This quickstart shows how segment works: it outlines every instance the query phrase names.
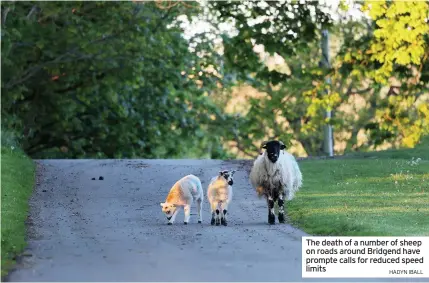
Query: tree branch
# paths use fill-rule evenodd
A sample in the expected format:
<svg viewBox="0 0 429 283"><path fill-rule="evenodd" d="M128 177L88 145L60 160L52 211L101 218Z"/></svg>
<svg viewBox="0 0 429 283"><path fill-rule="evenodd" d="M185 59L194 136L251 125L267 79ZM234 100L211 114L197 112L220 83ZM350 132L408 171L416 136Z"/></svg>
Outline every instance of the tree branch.
<svg viewBox="0 0 429 283"><path fill-rule="evenodd" d="M159 9L164 10L169 10L173 7L180 3L180 1L165 1L168 2L167 5L168 6L162 6L161 2L166 2L162 0L155 0L155 4ZM171 3L172 2L174 3Z"/></svg>
<svg viewBox="0 0 429 283"><path fill-rule="evenodd" d="M7 7L3 12L2 19L2 23L3 29L5 28L5 24L6 22L7 16L10 10L11 10L10 7Z"/></svg>
<svg viewBox="0 0 429 283"><path fill-rule="evenodd" d="M155 33L157 30L161 25L164 20L168 17L171 10L172 9L168 9L167 11L168 12L164 14L161 18L157 25L152 32Z"/></svg>
<svg viewBox="0 0 429 283"><path fill-rule="evenodd" d="M55 91L55 93L64 93L77 89L77 88L86 86L93 83L92 78L88 79L90 80L82 81L80 82L68 87L61 89ZM119 66L118 68L114 68L102 71L101 73L95 76L95 79L98 80L102 79L107 75L110 73L120 70Z"/></svg>
<svg viewBox="0 0 429 283"><path fill-rule="evenodd" d="M53 60L44 63L28 68L20 78L14 81L8 82L4 87L4 89L9 89L19 84L23 83L32 77L43 68L52 64L66 63L69 62L83 59L87 59L94 55L83 57L77 59L75 58L70 58L67 60L62 60L64 59L71 54L72 54L80 49L80 46L69 50L59 56ZM88 43L90 44L99 43L107 40L112 38L116 35L120 33L119 31L108 36L104 36Z"/></svg>
<svg viewBox="0 0 429 283"><path fill-rule="evenodd" d="M358 94L362 94L367 92L371 90L373 89L370 87L369 87L365 89L354 91L352 91L352 85L350 85L346 93L346 96Z"/></svg>
<svg viewBox="0 0 429 283"><path fill-rule="evenodd" d="M235 145L238 150L243 154L248 157L252 158L256 158L259 154L258 152L258 155L253 155L247 152L246 151L246 150L241 144L237 138L238 138L237 136L235 140L234 140L236 143L236 145Z"/></svg>
<svg viewBox="0 0 429 283"><path fill-rule="evenodd" d="M24 71L22 77L14 81L9 82L5 84L4 89L9 89L19 84L23 83L32 77L43 68L52 64L66 63L77 60L75 58L70 58L64 61L66 57L77 52L82 46L78 46L68 50L53 60L31 67ZM95 39L89 42L88 45L102 43L100 42L105 42L109 40L122 33L123 29L106 36L104 35L100 38ZM135 20L139 10L138 6L133 13L133 20ZM97 55L83 55L85 56L79 59L86 59ZM160 22L153 32L155 32L158 27L161 23ZM168 15L168 12L165 14Z"/></svg>
<svg viewBox="0 0 429 283"><path fill-rule="evenodd" d="M37 9L37 7L35 6L33 6L27 16L26 17L28 21L32 15Z"/></svg>

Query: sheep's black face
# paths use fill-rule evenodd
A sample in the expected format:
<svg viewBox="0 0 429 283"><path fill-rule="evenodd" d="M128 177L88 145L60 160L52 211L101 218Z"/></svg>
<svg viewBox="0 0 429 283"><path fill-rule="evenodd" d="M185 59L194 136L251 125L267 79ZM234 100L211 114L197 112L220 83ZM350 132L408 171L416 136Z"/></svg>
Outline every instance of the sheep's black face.
<svg viewBox="0 0 429 283"><path fill-rule="evenodd" d="M267 156L269 160L273 163L276 163L280 155L280 151L285 149L285 145L282 143L278 141L270 141L266 143L261 147L266 149Z"/></svg>
<svg viewBox="0 0 429 283"><path fill-rule="evenodd" d="M233 184L233 176L236 171L235 170L231 171L225 170L219 172L220 176L224 177L226 181L227 181L230 186L234 185Z"/></svg>

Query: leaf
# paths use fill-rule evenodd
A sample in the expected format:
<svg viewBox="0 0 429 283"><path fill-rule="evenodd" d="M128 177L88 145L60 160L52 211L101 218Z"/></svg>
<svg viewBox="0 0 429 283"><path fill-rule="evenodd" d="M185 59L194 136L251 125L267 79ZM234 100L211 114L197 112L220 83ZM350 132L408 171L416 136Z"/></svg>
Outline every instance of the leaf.
<svg viewBox="0 0 429 283"><path fill-rule="evenodd" d="M43 41L38 41L37 43L36 41L36 45L39 49L43 49L44 45L45 46Z"/></svg>

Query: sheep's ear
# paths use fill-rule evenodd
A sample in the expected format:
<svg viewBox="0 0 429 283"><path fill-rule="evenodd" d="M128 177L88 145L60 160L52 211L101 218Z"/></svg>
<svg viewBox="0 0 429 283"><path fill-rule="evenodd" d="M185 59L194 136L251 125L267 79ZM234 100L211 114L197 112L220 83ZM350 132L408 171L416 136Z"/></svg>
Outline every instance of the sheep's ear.
<svg viewBox="0 0 429 283"><path fill-rule="evenodd" d="M266 147L267 141L265 141L261 144L261 148L266 149Z"/></svg>
<svg viewBox="0 0 429 283"><path fill-rule="evenodd" d="M283 150L286 148L285 144L281 141L279 141L280 145L280 149Z"/></svg>
<svg viewBox="0 0 429 283"><path fill-rule="evenodd" d="M219 171L219 175L222 176L223 175L223 171Z"/></svg>
<svg viewBox="0 0 429 283"><path fill-rule="evenodd" d="M161 207L165 205L164 204L163 202L161 203L160 204Z"/></svg>

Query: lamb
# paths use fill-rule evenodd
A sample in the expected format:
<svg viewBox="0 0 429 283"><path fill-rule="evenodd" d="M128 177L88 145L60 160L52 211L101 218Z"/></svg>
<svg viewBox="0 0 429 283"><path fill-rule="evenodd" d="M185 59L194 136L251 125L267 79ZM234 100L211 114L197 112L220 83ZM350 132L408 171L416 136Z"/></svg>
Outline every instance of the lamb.
<svg viewBox="0 0 429 283"><path fill-rule="evenodd" d="M230 172L227 170L223 170L225 171L220 171L218 176L212 178L208 186L207 193L208 200L211 206L211 215L212 213L211 225L217 224L216 226L222 225L227 226L227 215L229 203L231 202L233 194L232 186L233 184L233 176L236 171L234 170Z"/></svg>
<svg viewBox="0 0 429 283"><path fill-rule="evenodd" d="M189 222L190 218L191 205L195 199L196 201L198 213L198 223L202 223L202 204L204 195L201 182L199 178L191 174L182 178L175 183L170 190L165 202L160 203L162 210L165 214L168 221L168 225L172 225L174 222L180 207L184 207L184 223L186 226Z"/></svg>
<svg viewBox="0 0 429 283"><path fill-rule="evenodd" d="M280 141L270 141L262 143L261 148L266 149L266 151L258 156L255 160L249 176L252 185L256 191L259 197L265 196L268 206L268 224L275 224L274 205L277 201L278 207L278 219L279 223L285 223L284 210L284 199L287 194L288 200L292 200L302 185L302 174L294 156L286 151L284 143Z"/></svg>

